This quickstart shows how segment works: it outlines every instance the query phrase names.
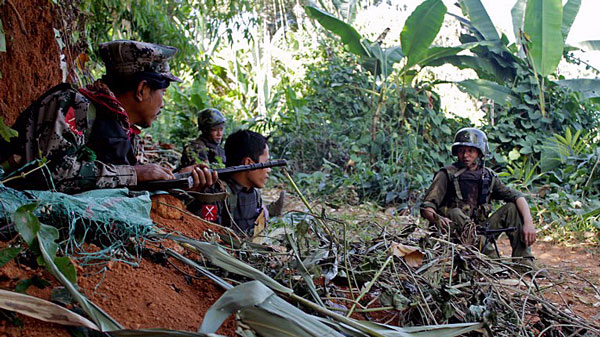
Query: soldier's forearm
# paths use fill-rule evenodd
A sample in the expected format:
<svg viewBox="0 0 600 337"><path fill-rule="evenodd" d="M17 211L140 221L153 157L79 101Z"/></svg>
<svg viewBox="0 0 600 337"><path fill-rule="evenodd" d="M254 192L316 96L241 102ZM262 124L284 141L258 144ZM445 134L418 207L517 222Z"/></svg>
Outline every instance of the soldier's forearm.
<svg viewBox="0 0 600 337"><path fill-rule="evenodd" d="M527 202L524 197L519 197L515 202L518 210L523 219L524 225L533 225L533 221L529 206Z"/></svg>
<svg viewBox="0 0 600 337"><path fill-rule="evenodd" d="M436 223L437 221L436 222L437 215L434 209L429 207L425 207L427 208L422 208L420 212L421 212L421 216L428 220L428 221L432 223Z"/></svg>

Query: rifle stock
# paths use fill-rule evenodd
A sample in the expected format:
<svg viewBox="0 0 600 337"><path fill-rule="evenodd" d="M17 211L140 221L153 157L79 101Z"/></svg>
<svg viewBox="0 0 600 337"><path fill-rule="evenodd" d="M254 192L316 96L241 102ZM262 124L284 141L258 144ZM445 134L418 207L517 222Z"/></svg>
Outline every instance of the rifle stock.
<svg viewBox="0 0 600 337"><path fill-rule="evenodd" d="M167 180L160 180L138 183L138 185L132 187L129 189L138 190L156 191L159 190L182 189L188 189L192 187L194 182L191 172L186 173L175 173L175 179ZM287 165L287 161L283 159L261 163L233 166L214 170L220 175L227 175L233 173L274 167L285 166Z"/></svg>

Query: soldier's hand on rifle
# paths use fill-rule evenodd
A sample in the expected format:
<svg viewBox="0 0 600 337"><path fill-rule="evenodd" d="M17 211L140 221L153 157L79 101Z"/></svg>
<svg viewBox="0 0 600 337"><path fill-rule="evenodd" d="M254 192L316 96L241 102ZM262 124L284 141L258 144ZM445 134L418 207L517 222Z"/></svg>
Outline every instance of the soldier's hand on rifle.
<svg viewBox="0 0 600 337"><path fill-rule="evenodd" d="M202 164L197 164L183 168L178 172L185 173L190 172L194 180L194 186L190 189L197 190L201 190L211 186L218 180L218 176L217 172L209 169L206 165Z"/></svg>
<svg viewBox="0 0 600 337"><path fill-rule="evenodd" d="M144 165L135 165L134 168L136 172L138 182L142 182L158 180L165 180L174 179L175 177L172 172L171 169L165 168L159 165L155 164L146 164Z"/></svg>

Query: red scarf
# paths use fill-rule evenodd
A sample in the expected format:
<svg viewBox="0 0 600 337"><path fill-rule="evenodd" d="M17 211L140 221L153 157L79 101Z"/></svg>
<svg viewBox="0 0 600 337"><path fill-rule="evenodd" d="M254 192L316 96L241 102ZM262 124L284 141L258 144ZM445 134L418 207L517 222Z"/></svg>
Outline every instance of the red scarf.
<svg viewBox="0 0 600 337"><path fill-rule="evenodd" d="M127 113L124 108L106 84L100 80L96 80L93 84L89 85L85 88L80 88L79 90L82 94L96 105L104 107L105 110L115 113L117 117L123 122L124 126L127 126L127 132L128 136L132 134L138 134L142 131L136 126L131 124Z"/></svg>

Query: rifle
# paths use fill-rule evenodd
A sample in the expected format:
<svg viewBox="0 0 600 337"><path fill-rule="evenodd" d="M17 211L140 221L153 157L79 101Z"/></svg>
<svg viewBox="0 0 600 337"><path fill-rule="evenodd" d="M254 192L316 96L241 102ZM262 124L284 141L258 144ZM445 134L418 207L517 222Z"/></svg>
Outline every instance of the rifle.
<svg viewBox="0 0 600 337"><path fill-rule="evenodd" d="M500 255L496 240L496 236L502 233L513 232L516 230L516 227L511 227L495 229L489 229L489 223L486 221L485 226L481 226L477 227L477 234L485 236L485 240L483 244L480 248L481 251L490 241L494 247L498 257L501 256Z"/></svg>
<svg viewBox="0 0 600 337"><path fill-rule="evenodd" d="M130 187L130 189L137 190L144 190L151 191L177 189L188 189L192 187L194 182L191 171L187 173L175 173L175 179L167 180L160 180L138 183L138 185ZM287 164L286 160L281 159L260 163L234 166L213 170L220 176L226 175L234 173L260 169L273 167L286 166Z"/></svg>

